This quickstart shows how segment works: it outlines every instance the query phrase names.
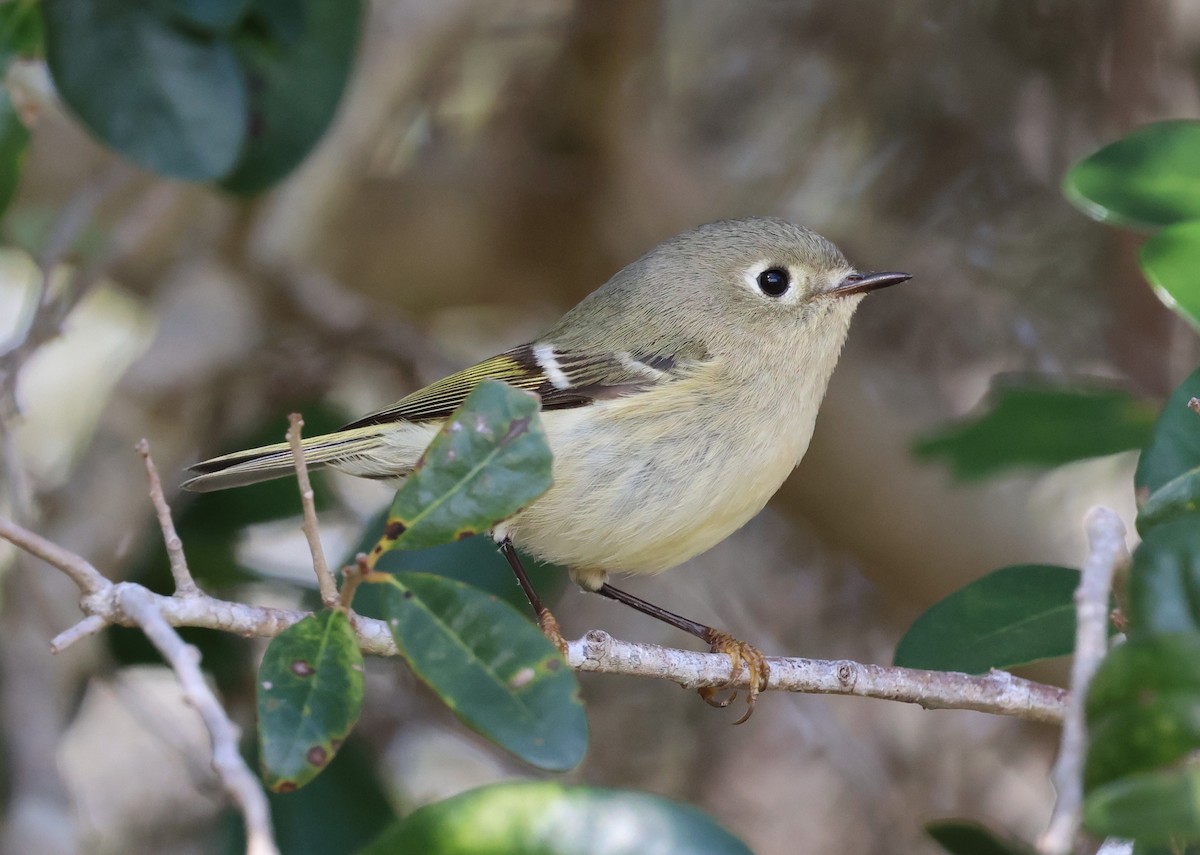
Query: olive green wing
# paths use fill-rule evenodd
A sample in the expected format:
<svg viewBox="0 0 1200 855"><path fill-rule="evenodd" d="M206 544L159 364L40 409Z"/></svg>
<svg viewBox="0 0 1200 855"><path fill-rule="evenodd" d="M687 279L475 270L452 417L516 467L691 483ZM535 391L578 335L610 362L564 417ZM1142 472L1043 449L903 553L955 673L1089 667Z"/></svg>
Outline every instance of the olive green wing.
<svg viewBox="0 0 1200 855"><path fill-rule="evenodd" d="M558 350L550 343L531 343L510 350L447 377L412 393L391 406L345 425L343 431L401 421L414 422L438 421L447 418L482 380L494 379L537 394L545 411L583 406L601 400L630 394L676 379L685 363L672 355L635 355L625 352L585 352Z"/></svg>
<svg viewBox="0 0 1200 855"><path fill-rule="evenodd" d="M673 355L634 355L627 352L585 352L560 350L547 343L532 343L507 351L414 392L388 408L366 416L330 434L303 439L302 451L310 468L334 466L361 477L393 479L402 477L413 467L432 435L433 424L447 418L482 380L495 379L540 395L542 410L565 409L638 392L677 379L697 357L694 350L685 357ZM195 476L182 485L184 489L203 492L259 482L291 474L294 468L290 446L283 442L205 460L190 467Z"/></svg>

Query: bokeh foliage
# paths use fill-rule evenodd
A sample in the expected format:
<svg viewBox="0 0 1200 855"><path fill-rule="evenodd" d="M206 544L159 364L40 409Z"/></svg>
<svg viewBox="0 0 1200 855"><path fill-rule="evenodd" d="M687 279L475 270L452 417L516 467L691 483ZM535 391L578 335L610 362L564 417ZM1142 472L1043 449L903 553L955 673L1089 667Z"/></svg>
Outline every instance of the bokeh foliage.
<svg viewBox="0 0 1200 855"><path fill-rule="evenodd" d="M1140 510L1136 525L1143 539L1133 555L1127 581L1118 577L1121 626L1127 637L1102 662L1086 698L1090 741L1085 776L1085 823L1093 833L1137 840L1138 847L1177 847L1200 841L1200 767L1186 760L1200 748L1200 612L1200 429L1200 372L1199 368L1173 392L1153 425L1141 424L1125 438L1141 437L1141 453L1132 486ZM1078 163L1063 179L1064 193L1088 214L1103 221L1150 232L1138 258L1143 271L1162 302L1200 330L1200 121L1182 120L1146 125ZM933 607L912 626L897 653L935 642L968 646L981 617L973 592L983 590L1008 569L971 584ZM953 449L959 474L977 475L999 470L1012 459L1010 442L967 442L1013 417L1013 402L1004 400L974 425L949 431L932 443L934 450ZM1147 411L1113 392L1109 408L1098 407L1061 433L1062 444L1083 450L1131 428L1128 415ZM1024 644L1052 648L1044 625L1048 600L1057 600L1064 623L1070 621L1070 586L1045 585L1025 596L1021 607L1029 632ZM1000 666L1012 658L1002 634L971 650L982 655L971 664ZM1071 391L1054 403L1059 412L1067 412L1068 397L1083 401L1084 392ZM1019 623L1022 615L1008 615L1010 622Z"/></svg>

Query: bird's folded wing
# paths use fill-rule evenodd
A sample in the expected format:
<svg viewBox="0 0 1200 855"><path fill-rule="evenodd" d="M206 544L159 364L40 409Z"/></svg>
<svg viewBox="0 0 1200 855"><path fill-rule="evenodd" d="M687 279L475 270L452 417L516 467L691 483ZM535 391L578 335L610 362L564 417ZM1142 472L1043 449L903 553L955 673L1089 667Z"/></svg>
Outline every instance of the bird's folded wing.
<svg viewBox="0 0 1200 855"><path fill-rule="evenodd" d="M594 352L559 350L549 343L531 343L513 349L472 366L414 392L393 405L345 426L345 430L400 421L417 422L441 420L449 416L482 380L495 379L537 394L541 400L543 410L562 409L587 405L595 401L631 394L674 380L691 364L699 361L700 353L644 355L618 351Z"/></svg>

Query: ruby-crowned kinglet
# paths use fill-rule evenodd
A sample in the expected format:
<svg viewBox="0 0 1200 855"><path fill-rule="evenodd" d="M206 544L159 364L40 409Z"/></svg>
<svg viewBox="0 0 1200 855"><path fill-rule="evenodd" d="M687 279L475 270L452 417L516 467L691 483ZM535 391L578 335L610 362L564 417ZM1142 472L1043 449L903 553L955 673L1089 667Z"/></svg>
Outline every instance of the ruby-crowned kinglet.
<svg viewBox="0 0 1200 855"><path fill-rule="evenodd" d="M833 244L811 231L771 217L714 222L671 238L625 268L572 309L544 335L412 393L395 404L327 435L303 440L307 464L372 478L401 478L410 471L444 420L482 378L495 378L540 395L544 427L553 455L553 486L495 533L546 629L553 635L557 628L524 579L512 543L547 561L568 566L577 584L626 603L699 636L733 659L733 678L746 663L753 697L766 683L768 668L760 652L718 631L662 610L606 584L609 572L654 573L668 569L720 542L760 511L806 452L820 403L846 337L853 312L865 293L909 279L908 273L857 273ZM284 476L294 471L289 446L280 443L196 464L186 490L208 491Z"/></svg>

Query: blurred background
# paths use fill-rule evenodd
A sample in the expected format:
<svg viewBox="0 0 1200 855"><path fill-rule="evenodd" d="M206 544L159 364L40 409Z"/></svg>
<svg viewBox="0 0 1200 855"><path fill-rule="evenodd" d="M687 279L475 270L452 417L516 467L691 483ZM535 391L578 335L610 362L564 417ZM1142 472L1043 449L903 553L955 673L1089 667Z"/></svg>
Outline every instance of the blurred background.
<svg viewBox="0 0 1200 855"><path fill-rule="evenodd" d="M62 261L93 283L65 320L65 334L31 353L17 381L21 412L4 416L0 508L109 573L170 590L135 441L147 436L163 473L194 571L208 591L247 601L298 606L313 596L291 483L201 497L174 494L186 464L254 442L282 439L289 410L303 410L310 434L384 405L447 371L534 337L564 310L657 242L698 222L743 215L779 215L827 234L860 269L907 269L914 280L864 302L804 462L762 516L711 552L664 576L625 583L639 595L751 641L769 654L889 662L898 637L923 607L992 568L1027 561L1080 565L1083 512L1100 502L1133 519L1132 454L960 486L943 466L913 459L913 440L973 410L998 372L1106 377L1144 399L1159 401L1200 359L1194 334L1157 303L1135 266L1136 237L1092 223L1062 198L1058 184L1071 163L1144 122L1200 112L1200 6L1187 0L741 2L622 0L380 0L370 5L354 73L334 126L299 170L275 190L250 201L141 173L95 142L57 103L36 63L17 68L10 83L38 105L31 147L0 255L0 341L16 332L41 263ZM583 674L592 741L587 762L568 779L662 793L708 810L761 855L940 852L920 831L927 819L966 815L1031 840L1048 820L1056 730L993 717L855 699L768 694L744 727L668 682ZM206 735L173 680L136 633L114 630L52 658L47 642L78 619L77 590L57 572L0 547L0 732L3 738L3 852L236 852L238 827L210 773ZM349 852L391 816L487 781L538 776L465 730L395 661L370 661L364 722L328 772L300 793L272 798L284 852ZM631 640L689 646L689 638L561 582L555 611L570 638L596 626ZM346 556L390 495L379 486L328 477L320 486L327 549ZM193 632L234 718L253 734L253 673L262 642ZM459 556L481 583L516 590L489 548ZM1061 683L1066 673L1054 663L1025 673Z"/></svg>

